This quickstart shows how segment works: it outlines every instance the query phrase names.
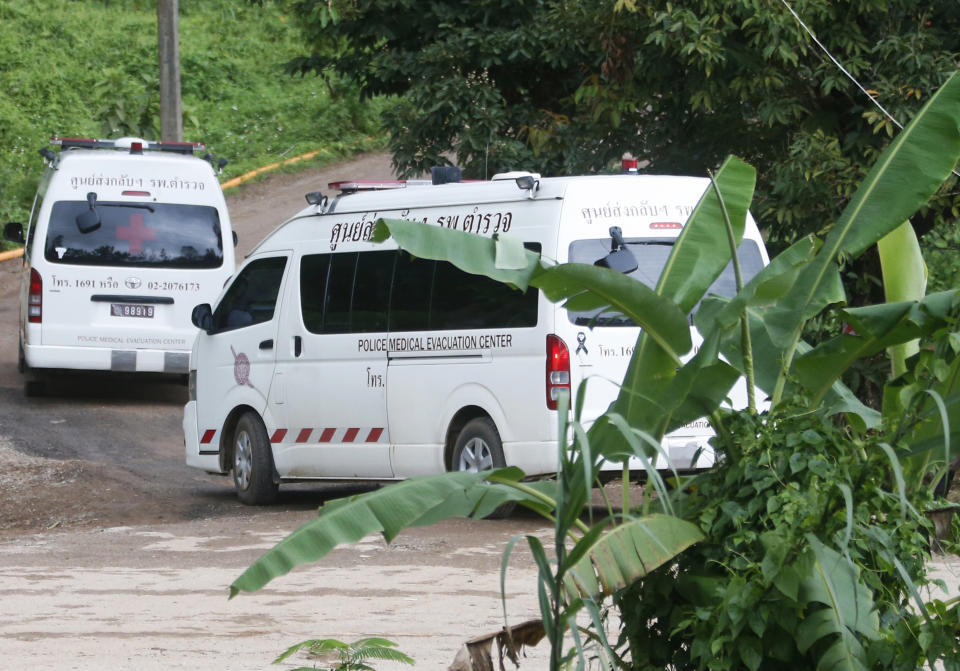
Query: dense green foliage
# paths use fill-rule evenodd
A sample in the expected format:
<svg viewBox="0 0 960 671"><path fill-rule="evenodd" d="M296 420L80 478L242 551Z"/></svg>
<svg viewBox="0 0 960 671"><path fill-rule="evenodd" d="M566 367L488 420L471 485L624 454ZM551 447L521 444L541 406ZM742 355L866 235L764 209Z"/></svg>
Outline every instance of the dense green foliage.
<svg viewBox="0 0 960 671"><path fill-rule="evenodd" d="M449 150L470 177L481 177L506 169L532 169L549 175L609 170L626 150L641 158L650 173L702 174L733 153L758 168L759 180L753 209L774 251L832 222L897 127L829 59L779 0L696 0L692 2L617 0L480 0L421 3L408 0L288 0L303 24L312 53L295 62L299 68L356 77L367 94L396 93L403 102L384 117L398 166L416 172L438 163ZM953 0L860 0L838 3L828 0L795 0L790 3L821 42L894 117L905 125L958 64L960 49L960 6ZM955 179L951 179L913 222L922 238L936 227L937 233L924 243L929 251L956 242L956 221L960 211ZM957 285L957 266L948 255L929 254L934 288ZM856 269L857 291L879 301L875 257L867 256Z"/></svg>
<svg viewBox="0 0 960 671"><path fill-rule="evenodd" d="M38 152L56 134L71 137L117 137L128 134L159 140L159 92L157 58L156 0L7 0L0 4L0 51L3 55L0 71L0 221L25 221L43 165ZM327 160L364 148L381 146L377 101L361 103L355 86L337 79L295 78L285 74L284 66L301 48L294 21L270 1L259 7L233 0L181 0L179 26L185 140L205 142L212 153L230 160L224 179L291 156L322 149Z"/></svg>
<svg viewBox="0 0 960 671"><path fill-rule="evenodd" d="M684 518L696 520L707 538L678 557L676 563L659 569L615 596L623 624L621 643L629 648L633 669L813 669L822 668L914 669L922 659L945 659L948 668L956 668L958 611L943 595L925 607L930 525L921 512L933 500L927 488L912 492L909 507L898 496L894 468L877 435L863 441L819 416L755 417L741 413L728 428L741 440L742 459L726 463L690 482L687 494L678 497ZM842 601L836 617L832 597ZM819 562L825 571L812 570Z"/></svg>

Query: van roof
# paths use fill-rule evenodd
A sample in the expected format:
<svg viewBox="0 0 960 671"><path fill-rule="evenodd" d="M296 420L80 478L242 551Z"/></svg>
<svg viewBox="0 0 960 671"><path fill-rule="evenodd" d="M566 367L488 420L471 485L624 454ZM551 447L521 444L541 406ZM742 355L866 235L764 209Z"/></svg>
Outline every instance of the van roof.
<svg viewBox="0 0 960 671"><path fill-rule="evenodd" d="M605 175L550 177L537 179L534 189L525 189L514 179L499 179L495 181L460 182L437 185L419 182L405 184L391 181L389 190L358 190L342 193L329 201L315 192L308 194L312 203L281 224L248 254L265 249L284 248L314 237L306 221L317 217L324 218L330 215L358 214L358 219L369 214L363 221L373 221L392 212L425 208L461 207L472 205L574 199L578 203L591 203L595 193L618 191L620 186L628 187L630 196L642 199L679 191L692 195L691 205L697 201L709 183L709 178L664 175L625 174L621 175ZM614 203L595 202L597 209ZM531 173L517 173L523 178Z"/></svg>
<svg viewBox="0 0 960 671"><path fill-rule="evenodd" d="M426 181L383 181L379 183L390 184L390 188L366 190L352 190L340 193L325 208L323 201L306 207L290 219L311 215L401 209L423 206L437 207L478 203L509 202L524 200L562 199L570 187L590 188L599 184L623 182L632 187L647 187L658 189L670 183L676 188L705 188L708 178L664 175L597 175L552 177L542 178L532 173L517 171L515 180L511 174L501 175L490 181L468 181L434 185ZM535 187L532 193L518 184L524 177L534 177ZM332 182L330 186L341 185L347 182ZM370 185L379 182L367 180Z"/></svg>

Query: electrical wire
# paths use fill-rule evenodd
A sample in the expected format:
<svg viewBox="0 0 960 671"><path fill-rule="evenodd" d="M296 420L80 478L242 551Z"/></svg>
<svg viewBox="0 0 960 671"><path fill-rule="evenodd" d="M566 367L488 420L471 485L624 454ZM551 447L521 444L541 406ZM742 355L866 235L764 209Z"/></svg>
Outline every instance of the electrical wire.
<svg viewBox="0 0 960 671"><path fill-rule="evenodd" d="M830 52L819 40L813 32L790 5L786 0L781 0L782 3L793 16L800 25L833 63L858 87L889 120L902 130L904 126L886 110L873 95L862 86L857 80Z"/></svg>
<svg viewBox="0 0 960 671"><path fill-rule="evenodd" d="M786 0L781 0L782 3L793 16L800 25L817 45L845 76L857 86L886 117L901 130L904 128L902 124L880 104L878 100L863 86L857 80L830 52L823 43L821 43L814 33L806 24ZM960 173L955 169L951 171L955 176L960 177Z"/></svg>

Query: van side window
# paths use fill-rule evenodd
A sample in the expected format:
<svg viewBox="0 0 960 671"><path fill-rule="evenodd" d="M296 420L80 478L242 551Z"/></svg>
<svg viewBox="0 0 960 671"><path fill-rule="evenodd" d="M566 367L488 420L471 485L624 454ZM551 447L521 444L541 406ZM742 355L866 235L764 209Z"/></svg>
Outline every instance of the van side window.
<svg viewBox="0 0 960 671"><path fill-rule="evenodd" d="M302 318L305 328L312 333L323 333L324 299L330 263L331 255L324 254L320 255L306 255L302 257L300 267L300 293Z"/></svg>
<svg viewBox="0 0 960 671"><path fill-rule="evenodd" d="M373 252L358 254L351 310L351 331L357 333L382 332L387 330L387 315L390 296L390 287L393 275L394 265L397 254L390 252Z"/></svg>
<svg viewBox="0 0 960 671"><path fill-rule="evenodd" d="M429 321L431 293L433 285L436 263L430 260L414 258L409 253L395 253L397 257L390 306L389 330L398 332L407 331L426 330L432 327Z"/></svg>
<svg viewBox="0 0 960 671"><path fill-rule="evenodd" d="M331 256L324 302L323 333L348 333L350 329L350 314L357 257L357 253L346 253Z"/></svg>
<svg viewBox="0 0 960 671"><path fill-rule="evenodd" d="M390 332L518 327L536 326L538 293L534 288L521 292L488 278L467 273L448 263L414 258L404 252L374 252L306 255L301 262L301 310L304 326L312 333L347 333Z"/></svg>
<svg viewBox="0 0 960 671"><path fill-rule="evenodd" d="M529 289L523 293L488 277L466 273L450 263L438 263L431 304L430 319L431 328L441 330L515 327L535 326L537 319L537 290Z"/></svg>
<svg viewBox="0 0 960 671"><path fill-rule="evenodd" d="M213 315L213 332L222 332L269 321L273 317L287 259L283 255L253 261L242 270L233 282L218 305Z"/></svg>

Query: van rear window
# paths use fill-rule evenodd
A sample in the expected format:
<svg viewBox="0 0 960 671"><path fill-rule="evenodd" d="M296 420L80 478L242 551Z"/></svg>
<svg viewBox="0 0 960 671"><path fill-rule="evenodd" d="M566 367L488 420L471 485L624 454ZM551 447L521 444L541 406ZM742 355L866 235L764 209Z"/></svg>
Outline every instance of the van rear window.
<svg viewBox="0 0 960 671"><path fill-rule="evenodd" d="M95 205L95 216L90 215L90 205L85 201L59 201L54 204L45 244L45 258L53 263L99 266L128 266L166 268L217 268L223 265L223 245L219 217L216 208L208 206L164 203L139 203L98 201ZM85 215L81 226L78 220L79 215Z"/></svg>
<svg viewBox="0 0 960 671"><path fill-rule="evenodd" d="M649 239L625 239L626 246L636 259L637 269L627 275L654 289L673 248L674 239L653 238ZM569 262L591 265L611 252L611 238L578 240L570 244L569 253ZM569 320L577 325L604 326L635 326L633 321L618 311L597 309L590 311L568 311ZM756 241L745 239L737 249L744 283L749 281L763 268L763 259ZM733 266L730 262L706 293L730 297L737 293ZM691 317L697 310L699 304L691 311Z"/></svg>

